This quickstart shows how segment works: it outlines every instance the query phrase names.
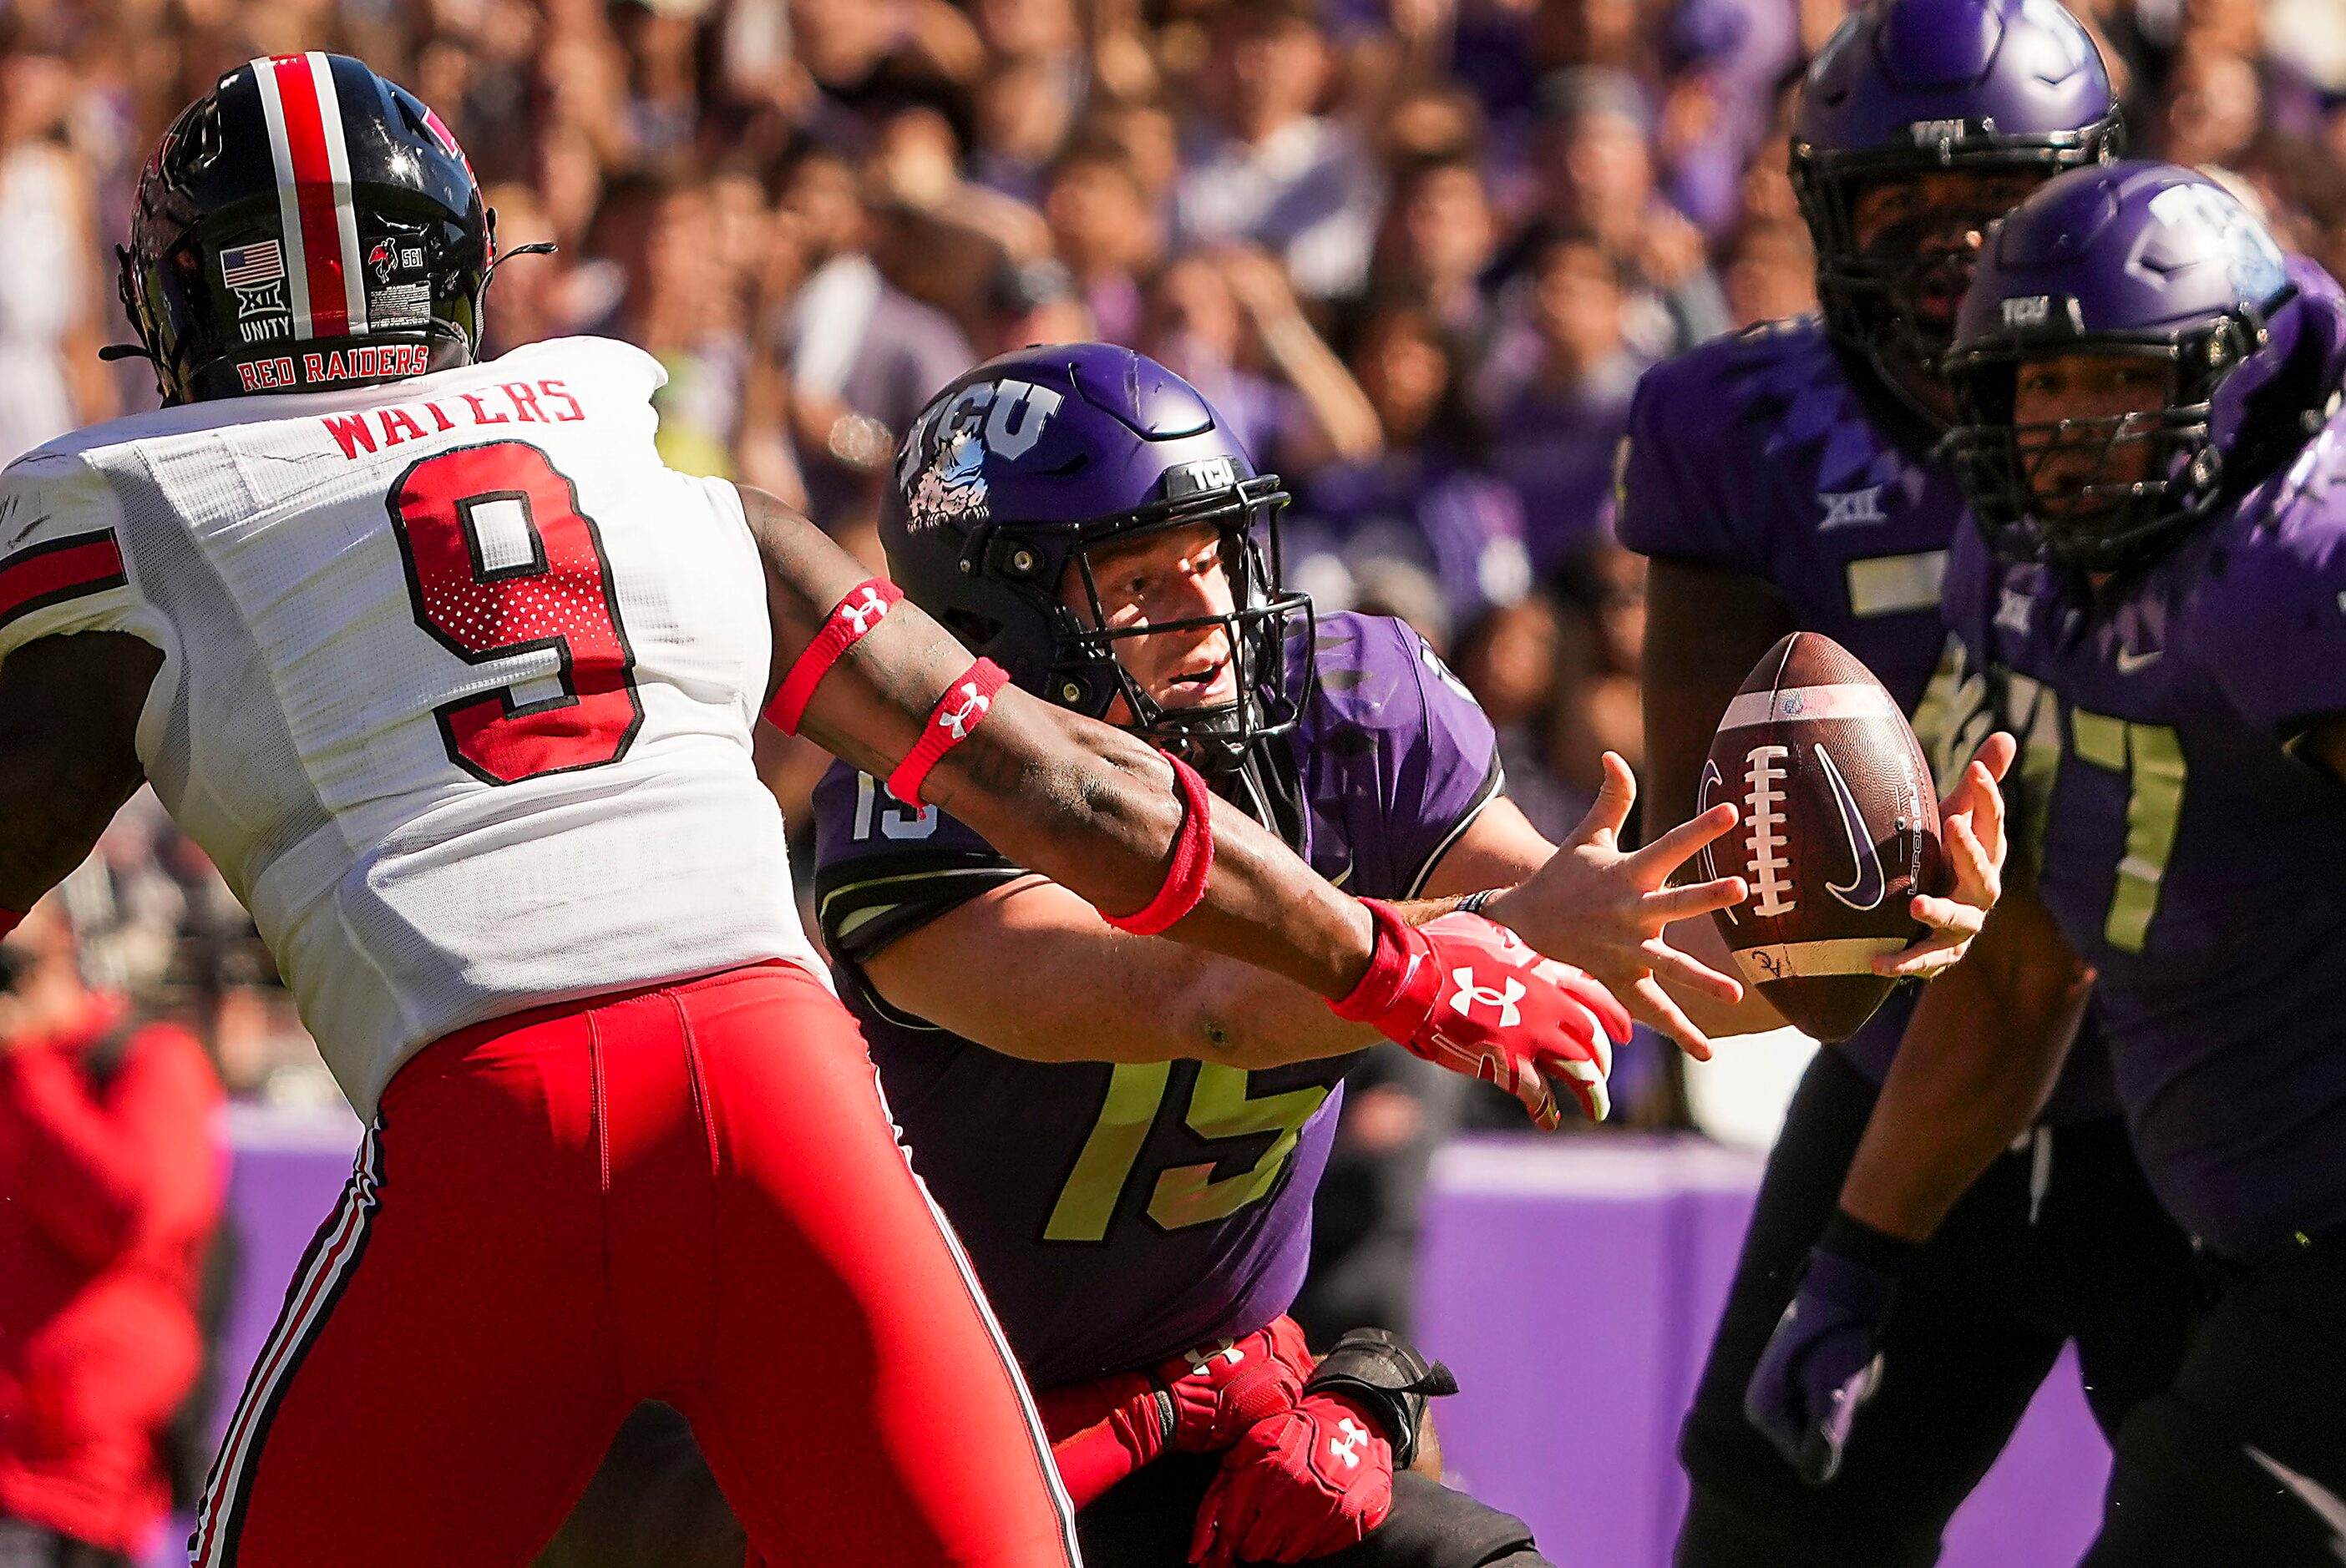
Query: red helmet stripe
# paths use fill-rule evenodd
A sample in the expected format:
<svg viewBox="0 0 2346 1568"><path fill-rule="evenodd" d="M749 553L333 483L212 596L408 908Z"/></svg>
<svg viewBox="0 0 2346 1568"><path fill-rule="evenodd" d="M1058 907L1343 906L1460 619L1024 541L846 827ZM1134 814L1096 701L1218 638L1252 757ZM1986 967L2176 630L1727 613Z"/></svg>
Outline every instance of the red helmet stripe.
<svg viewBox="0 0 2346 1568"><path fill-rule="evenodd" d="M286 237L296 337L305 339L364 332L368 325L342 125L329 64L323 54L312 53L252 61L264 107L279 184L280 223Z"/></svg>
<svg viewBox="0 0 2346 1568"><path fill-rule="evenodd" d="M424 109L424 121L428 128L447 152L454 156L464 168L468 178L477 184L477 179L461 146L437 114L427 106Z"/></svg>

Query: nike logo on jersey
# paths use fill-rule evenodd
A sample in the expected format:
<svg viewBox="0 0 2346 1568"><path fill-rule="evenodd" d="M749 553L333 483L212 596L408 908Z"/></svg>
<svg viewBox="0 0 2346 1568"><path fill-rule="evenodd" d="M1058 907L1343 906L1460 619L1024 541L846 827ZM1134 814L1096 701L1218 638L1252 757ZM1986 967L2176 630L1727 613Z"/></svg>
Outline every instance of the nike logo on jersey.
<svg viewBox="0 0 2346 1568"><path fill-rule="evenodd" d="M1879 906L1886 893L1886 880L1877 850L1865 825L1860 808L1829 750L1821 746L1816 750L1844 830L1852 864L1852 877L1847 884L1827 881L1826 890L1838 901L1855 911L1870 911Z"/></svg>
<svg viewBox="0 0 2346 1568"><path fill-rule="evenodd" d="M2115 657L2115 664L2119 674L2126 675L2136 673L2156 662L2162 657L2163 648L2138 652L2121 648Z"/></svg>
<svg viewBox="0 0 2346 1568"><path fill-rule="evenodd" d="M1817 492L1816 499L1825 511L1818 527L1821 532L1851 526L1881 524L1889 521L1880 506L1884 485L1876 484L1845 492Z"/></svg>
<svg viewBox="0 0 2346 1568"><path fill-rule="evenodd" d="M2317 1481L2289 1467L2251 1445L2244 1445L2246 1453L2308 1506L2333 1533L2331 1551L2342 1562L2346 1562L2346 1501Z"/></svg>

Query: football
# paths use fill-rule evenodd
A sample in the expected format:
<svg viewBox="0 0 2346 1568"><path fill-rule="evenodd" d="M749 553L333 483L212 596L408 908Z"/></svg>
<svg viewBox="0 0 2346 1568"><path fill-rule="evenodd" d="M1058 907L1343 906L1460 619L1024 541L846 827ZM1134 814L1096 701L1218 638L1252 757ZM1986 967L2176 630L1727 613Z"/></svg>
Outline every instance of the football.
<svg viewBox="0 0 2346 1568"><path fill-rule="evenodd" d="M1912 893L1940 891L1943 860L1936 791L1921 747L1895 700L1861 661L1827 636L1795 631L1778 642L1756 666L1723 714L1702 775L1698 810L1731 799L1741 813L1737 828L1709 847L1708 874L1743 877L1750 891L1746 901L1713 914L1741 972L1790 1023L1822 1042L1844 1040L1873 1013L1896 983L1872 974L1870 961L1907 945L1924 932L1908 911Z"/></svg>

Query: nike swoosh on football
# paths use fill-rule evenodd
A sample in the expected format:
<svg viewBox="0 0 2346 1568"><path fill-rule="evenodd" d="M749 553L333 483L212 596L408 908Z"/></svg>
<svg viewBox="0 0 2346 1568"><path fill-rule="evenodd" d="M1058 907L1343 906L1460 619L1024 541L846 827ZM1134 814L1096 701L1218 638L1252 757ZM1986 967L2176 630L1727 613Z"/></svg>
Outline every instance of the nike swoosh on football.
<svg viewBox="0 0 2346 1568"><path fill-rule="evenodd" d="M2115 662L2119 674L2134 673L2158 660L2163 656L2163 649L2154 649L2141 652L2121 649L2116 655Z"/></svg>
<svg viewBox="0 0 2346 1568"><path fill-rule="evenodd" d="M1841 902L1855 911L1870 911L1879 906L1886 893L1886 879L1876 850L1864 823L1861 810L1829 750L1821 745L1817 751L1846 835L1853 870L1852 879L1847 885L1827 881L1826 890Z"/></svg>
<svg viewBox="0 0 2346 1568"><path fill-rule="evenodd" d="M2252 1445L2244 1445L2246 1453L2303 1502L2335 1533L2331 1551L2342 1562L2346 1562L2346 1501L2315 1480L2289 1467Z"/></svg>
<svg viewBox="0 0 2346 1568"><path fill-rule="evenodd" d="M1723 778L1715 761L1707 759L1698 789L1695 812L1699 816L1716 803L1712 794L1714 789L1719 789L1723 799ZM1705 880L1717 880L1718 872L1713 846L1707 844L1698 853L1700 872ZM1740 924L1740 919L1735 908L1729 907L1724 912L1730 924Z"/></svg>

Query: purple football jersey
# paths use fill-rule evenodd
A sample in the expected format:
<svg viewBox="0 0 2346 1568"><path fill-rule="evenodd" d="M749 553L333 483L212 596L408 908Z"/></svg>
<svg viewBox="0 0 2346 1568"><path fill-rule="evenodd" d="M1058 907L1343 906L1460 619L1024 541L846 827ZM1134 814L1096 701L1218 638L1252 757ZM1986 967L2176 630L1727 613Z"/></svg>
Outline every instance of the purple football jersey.
<svg viewBox="0 0 2346 1568"><path fill-rule="evenodd" d="M1032 1063L999 1054L891 1010L861 982L859 963L892 940L1021 872L966 827L933 808L908 809L871 779L838 764L815 790L820 920L850 1005L857 1012L915 1166L954 1224L1031 1380L1046 1387L1152 1362L1216 1337L1250 1332L1287 1310L1300 1285L1310 1252L1311 1200L1331 1142L1348 1056L1250 1072L1198 1061L1127 1064ZM1323 876L1362 896L1409 897L1501 783L1492 728L1471 697L1413 632L1393 620L1340 614L1318 623L1316 678L1287 747L1301 802L1302 853Z"/></svg>
<svg viewBox="0 0 2346 1568"><path fill-rule="evenodd" d="M1910 715L1923 699L1947 639L1939 603L1950 542L1964 521L1964 502L1951 467L1914 456L1932 441L1915 416L1849 369L1814 317L1764 324L1699 347L1648 372L1638 385L1620 459L1616 531L1623 545L1642 554L1758 577L1781 593L1798 626L1829 636L1862 659ZM2113 1114L2106 1063L2088 1027L2045 1111L2056 1124ZM1839 1048L1877 1085L1887 1074L1919 992L1902 986L1867 1024Z"/></svg>
<svg viewBox="0 0 2346 1568"><path fill-rule="evenodd" d="M1951 558L1946 606L1969 668L1949 671L1955 726L1972 710L1997 711L2026 745L2015 801L2020 835L2039 846L2039 890L2069 941L2098 974L2095 1005L2136 1145L2153 1186L2176 1217L2219 1251L2242 1254L2346 1220L2346 1023L2331 993L2346 965L2346 799L2337 779L2284 748L2312 721L2346 712L2346 420L2333 420L2292 464L2203 525L2157 565L2100 596L2049 567L2003 565L1968 529Z"/></svg>

